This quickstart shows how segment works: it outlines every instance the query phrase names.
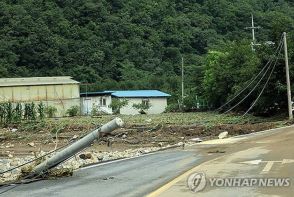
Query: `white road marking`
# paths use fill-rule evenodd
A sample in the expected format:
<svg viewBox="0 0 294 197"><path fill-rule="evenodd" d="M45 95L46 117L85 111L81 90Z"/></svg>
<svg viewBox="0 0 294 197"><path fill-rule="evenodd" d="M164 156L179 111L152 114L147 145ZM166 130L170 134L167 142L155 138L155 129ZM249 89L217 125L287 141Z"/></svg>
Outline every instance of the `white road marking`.
<svg viewBox="0 0 294 197"><path fill-rule="evenodd" d="M294 160L292 159L283 159L282 164L294 163Z"/></svg>
<svg viewBox="0 0 294 197"><path fill-rule="evenodd" d="M276 161L268 161L266 165L263 170L262 170L260 174L265 174L269 172L270 171L272 167L275 162Z"/></svg>
<svg viewBox="0 0 294 197"><path fill-rule="evenodd" d="M266 163L265 167L263 169L260 173L261 174L265 174L269 172L272 168L272 165L273 167L274 163L278 163L285 164L294 163L294 160L292 159L284 159L280 161L263 161L259 159L260 160L254 160L242 162L239 162L243 164L259 165L261 163Z"/></svg>
<svg viewBox="0 0 294 197"><path fill-rule="evenodd" d="M250 164L257 165L261 163L263 161L261 160L250 160L252 161L239 162L245 164Z"/></svg>

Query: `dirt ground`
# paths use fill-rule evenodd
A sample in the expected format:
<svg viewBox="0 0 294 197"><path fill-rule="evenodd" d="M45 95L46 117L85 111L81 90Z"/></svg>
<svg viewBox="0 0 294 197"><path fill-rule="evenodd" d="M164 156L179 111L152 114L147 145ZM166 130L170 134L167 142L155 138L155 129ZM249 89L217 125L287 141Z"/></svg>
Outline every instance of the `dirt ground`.
<svg viewBox="0 0 294 197"><path fill-rule="evenodd" d="M145 147L158 147L175 144L179 142L186 142L193 138L201 138L202 140L206 140L216 138L220 132L228 131L230 136L250 133L274 128L280 125L276 122L259 121L259 122L240 121L236 123L233 123L225 121L213 121L208 124L204 124L189 122L182 124L176 121L172 122L156 121L157 119L147 117L146 121L142 123L134 122L127 123L124 128L118 129L108 136L104 136L101 140L95 142L88 150L103 151L123 151L127 149L131 149ZM29 129L27 129L27 125L23 126L10 125L10 126L0 129L0 157L4 158L14 156L19 157L33 154L33 153L41 150L44 151L50 151L79 139L98 126L90 122L75 124L73 123L65 124L60 128L56 128L56 124L58 126L69 121L68 119L59 124L54 121L45 124L47 125L42 127L30 123ZM74 118L70 120L74 122L79 118Z"/></svg>

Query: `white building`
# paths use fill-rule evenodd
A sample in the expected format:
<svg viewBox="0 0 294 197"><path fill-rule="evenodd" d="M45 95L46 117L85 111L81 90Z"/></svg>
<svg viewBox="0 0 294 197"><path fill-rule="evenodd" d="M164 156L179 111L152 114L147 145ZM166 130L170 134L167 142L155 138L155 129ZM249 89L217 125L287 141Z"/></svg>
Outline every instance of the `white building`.
<svg viewBox="0 0 294 197"><path fill-rule="evenodd" d="M82 115L91 115L94 108L100 113L112 114L112 110L110 106L111 102L111 92L89 92L85 93L81 93L80 95L81 99L81 106Z"/></svg>
<svg viewBox="0 0 294 197"><path fill-rule="evenodd" d="M128 104L120 109L120 114L131 115L139 114L140 113L138 109L134 108L134 104L145 104L145 105L149 104L150 106L151 107L147 110L143 110L148 114L159 114L164 112L167 106L167 98L171 96L170 95L160 91L156 90L131 90L127 91L105 91L107 92L111 92L111 94L113 98L117 98L121 100L127 100Z"/></svg>

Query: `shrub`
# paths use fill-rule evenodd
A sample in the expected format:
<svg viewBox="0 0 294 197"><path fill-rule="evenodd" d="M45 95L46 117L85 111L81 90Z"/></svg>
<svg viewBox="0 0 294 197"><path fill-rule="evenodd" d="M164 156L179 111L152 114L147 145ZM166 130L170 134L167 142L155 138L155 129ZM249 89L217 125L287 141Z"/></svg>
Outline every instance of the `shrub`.
<svg viewBox="0 0 294 197"><path fill-rule="evenodd" d="M172 103L170 104L166 107L165 112L177 112L181 111L178 103Z"/></svg>
<svg viewBox="0 0 294 197"><path fill-rule="evenodd" d="M57 108L53 106L49 106L45 108L45 112L48 118L52 118L56 115L57 109Z"/></svg>
<svg viewBox="0 0 294 197"><path fill-rule="evenodd" d="M133 108L137 109L138 110L140 114L144 114L148 113L146 112L151 106L152 105L148 102L145 103L133 104Z"/></svg>
<svg viewBox="0 0 294 197"><path fill-rule="evenodd" d="M122 100L117 98L113 98L111 103L110 106L112 109L114 114L118 114L120 113L120 109L125 106L128 105L128 100L124 99Z"/></svg>
<svg viewBox="0 0 294 197"><path fill-rule="evenodd" d="M66 113L67 114L71 117L73 117L79 115L80 107L78 106L73 106L69 108Z"/></svg>

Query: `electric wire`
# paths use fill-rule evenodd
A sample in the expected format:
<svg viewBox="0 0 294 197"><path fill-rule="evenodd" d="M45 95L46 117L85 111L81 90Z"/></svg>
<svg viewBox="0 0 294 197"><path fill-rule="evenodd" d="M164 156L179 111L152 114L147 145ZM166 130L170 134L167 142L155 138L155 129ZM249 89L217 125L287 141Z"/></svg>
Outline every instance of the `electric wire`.
<svg viewBox="0 0 294 197"><path fill-rule="evenodd" d="M244 98L240 100L242 101L240 101L232 107L226 111L225 110L224 114L229 112L242 103L245 99L249 97L252 93L258 86L266 75L271 67L271 65L273 60L272 58L271 63L268 68L267 68L265 72L257 83L249 93L244 97L242 97ZM279 52L282 46L282 42L281 41L278 47L279 50Z"/></svg>
<svg viewBox="0 0 294 197"><path fill-rule="evenodd" d="M263 88L260 93L256 99L252 104L248 110L243 114L243 118L247 113L248 115L248 113L255 105L263 93L266 87L267 86L270 79L272 75L278 61L278 57L276 57L276 60L274 65L266 82L263 87ZM280 53L282 48L280 48L279 55Z"/></svg>
<svg viewBox="0 0 294 197"><path fill-rule="evenodd" d="M248 89L248 88L262 73L273 60L272 57L271 58L262 69L256 76L252 78L246 86L245 88L244 88L232 98L220 107L214 111L218 111L220 110L224 107L230 103L243 93L244 91ZM276 55L277 51L278 53L279 48L282 43L282 39L281 37L280 42L279 46L278 46L273 54Z"/></svg>
<svg viewBox="0 0 294 197"><path fill-rule="evenodd" d="M67 143L69 144L66 144L60 147L59 148L45 154L41 156L26 162L22 164L15 167L9 169L5 171L1 171L0 174L0 175L5 173L8 172L9 172L16 169L28 164L38 160L57 151L69 145L71 143Z"/></svg>

